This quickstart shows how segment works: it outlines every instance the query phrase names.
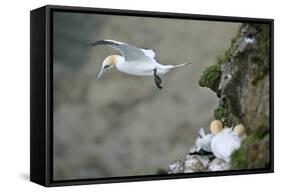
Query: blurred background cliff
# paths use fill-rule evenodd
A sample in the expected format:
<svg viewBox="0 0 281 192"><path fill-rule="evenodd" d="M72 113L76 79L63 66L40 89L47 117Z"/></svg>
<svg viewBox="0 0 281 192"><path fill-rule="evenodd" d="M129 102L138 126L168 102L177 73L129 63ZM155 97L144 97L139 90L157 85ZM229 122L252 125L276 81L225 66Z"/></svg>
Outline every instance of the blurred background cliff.
<svg viewBox="0 0 281 192"><path fill-rule="evenodd" d="M217 106L218 100L215 94L207 89L200 87L198 83L202 70L211 63L215 63L218 56L224 52L230 45L231 38L236 34L240 24L234 23L135 17L113 16L56 12L54 16L54 128L54 180L141 175L148 175L160 173L166 169L168 164L177 158L181 158L193 143L200 127L208 128L209 123L213 118L213 111ZM166 64L177 64L189 61L192 65L174 70L162 77L164 89L160 90L156 88L152 77L143 77L131 76L120 72L115 69L109 71L99 80L95 80L105 56L118 53L112 49L102 46L93 48L85 46L85 43L93 42L101 39L111 39L125 42L140 47L153 49L156 53L156 58L159 63Z"/></svg>

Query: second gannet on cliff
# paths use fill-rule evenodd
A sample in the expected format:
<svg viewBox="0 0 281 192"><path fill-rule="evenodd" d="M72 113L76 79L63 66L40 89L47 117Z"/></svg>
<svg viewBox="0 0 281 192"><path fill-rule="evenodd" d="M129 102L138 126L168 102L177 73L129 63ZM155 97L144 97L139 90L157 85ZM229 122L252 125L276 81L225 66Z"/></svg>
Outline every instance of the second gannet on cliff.
<svg viewBox="0 0 281 192"><path fill-rule="evenodd" d="M245 127L241 124L234 126L234 129L230 128L226 128L222 129L219 133L214 136L211 142L211 149L213 153L217 158L225 160L226 162L230 162L232 153L236 150L240 148L241 144L241 142L246 136Z"/></svg>
<svg viewBox="0 0 281 192"><path fill-rule="evenodd" d="M159 89L163 89L161 85L162 81L159 76L168 73L171 69L187 65L192 63L185 63L177 65L163 65L158 63L155 59L155 53L153 50L138 48L129 44L113 40L99 40L95 42L88 45L92 45L90 46L105 45L109 46L120 52L122 56L118 55L111 55L105 58L103 62L101 70L97 77L98 80L106 71L114 66L120 71L131 75L144 76L154 76L154 80L156 85Z"/></svg>

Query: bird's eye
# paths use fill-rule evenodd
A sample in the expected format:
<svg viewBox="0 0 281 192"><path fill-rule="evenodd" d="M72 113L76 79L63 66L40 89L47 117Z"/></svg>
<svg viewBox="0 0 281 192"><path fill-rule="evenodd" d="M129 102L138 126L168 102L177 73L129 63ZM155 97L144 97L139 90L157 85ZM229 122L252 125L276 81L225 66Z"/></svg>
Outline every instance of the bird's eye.
<svg viewBox="0 0 281 192"><path fill-rule="evenodd" d="M109 65L105 65L104 68L105 69L109 68L111 66Z"/></svg>

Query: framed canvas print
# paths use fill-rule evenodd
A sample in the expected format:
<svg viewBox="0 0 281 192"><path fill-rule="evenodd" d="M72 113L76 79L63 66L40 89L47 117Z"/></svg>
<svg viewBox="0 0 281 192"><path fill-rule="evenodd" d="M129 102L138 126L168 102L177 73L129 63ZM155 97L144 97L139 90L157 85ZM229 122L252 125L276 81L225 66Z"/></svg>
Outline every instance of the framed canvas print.
<svg viewBox="0 0 281 192"><path fill-rule="evenodd" d="M264 173L273 172L273 20L265 19L185 14L57 6L49 5L31 11L30 33L31 47L31 82L30 175L31 181L46 186L52 186L167 179Z"/></svg>

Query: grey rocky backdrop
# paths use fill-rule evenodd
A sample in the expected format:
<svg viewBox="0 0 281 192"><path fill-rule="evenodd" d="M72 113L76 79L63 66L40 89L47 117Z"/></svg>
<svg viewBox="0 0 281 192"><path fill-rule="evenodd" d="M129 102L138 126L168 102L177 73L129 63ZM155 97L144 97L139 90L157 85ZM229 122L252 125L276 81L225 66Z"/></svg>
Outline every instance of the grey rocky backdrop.
<svg viewBox="0 0 281 192"><path fill-rule="evenodd" d="M200 86L209 88L216 94L219 99L217 108L214 111L214 119L219 120L223 123L224 127L233 127L239 124L243 124L245 128L247 136L241 139L241 146L232 152L229 162L224 160L211 154L207 155L202 155L194 154L194 148L196 148L196 144L185 152L185 158L179 159L169 164L169 174L181 173L218 171L233 170L245 170L249 169L262 170L268 170L272 167L271 134L273 130L270 124L270 61L270 28L268 24L243 23L240 27L236 35L232 38L230 46L222 55L218 57L216 62L211 64L204 69L198 83Z"/></svg>
<svg viewBox="0 0 281 192"><path fill-rule="evenodd" d="M216 63L206 68L203 73L199 82L201 86L209 87L215 92L219 99L218 106L214 112L214 118L218 119L223 121L224 125L230 127L241 123L245 126L248 136L242 143L241 148L232 154L231 165L230 169L262 169L271 167L270 154L271 133L270 120L270 32L270 28L268 24L243 23L236 34L232 39L230 47L226 50L224 54L218 58Z"/></svg>
<svg viewBox="0 0 281 192"><path fill-rule="evenodd" d="M167 170L167 165L176 159L183 158L193 144L199 128L203 127L207 129L213 117L213 111L218 105L218 99L216 94L198 85L202 71L211 63L215 63L218 56L222 54L231 44L231 38L236 34L240 24L234 23L168 19L97 15L89 14L55 13L54 18L54 174L54 180L92 178L139 175L148 175L160 173ZM107 47L99 47L91 48L84 45L101 39L112 39L125 42L140 47L153 49L156 53L156 59L162 64L179 64L188 61L193 65L174 70L162 77L164 89L159 91L154 84L152 77L140 77L130 76L113 69L105 74L101 80L95 80L105 56L118 53Z"/></svg>

